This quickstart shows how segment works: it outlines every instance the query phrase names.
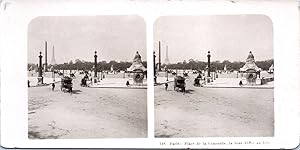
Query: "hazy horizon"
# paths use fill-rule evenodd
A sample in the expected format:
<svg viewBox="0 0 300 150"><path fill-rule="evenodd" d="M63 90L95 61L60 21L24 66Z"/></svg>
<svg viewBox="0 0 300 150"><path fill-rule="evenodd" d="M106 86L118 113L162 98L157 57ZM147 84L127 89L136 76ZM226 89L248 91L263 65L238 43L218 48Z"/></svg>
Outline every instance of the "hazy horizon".
<svg viewBox="0 0 300 150"><path fill-rule="evenodd" d="M143 61L147 60L146 53L146 26L143 18L133 15L128 16L53 16L39 17L32 20L28 27L28 63L38 63L39 52L41 51L43 56L43 64L45 60L45 41L47 41L47 63L50 64L52 59L52 48L54 45L56 63L59 64L67 62L77 59L88 61L94 61L94 51L97 51L98 59L99 62L104 60L127 61L132 61L135 55L136 51L139 51Z"/></svg>
<svg viewBox="0 0 300 150"><path fill-rule="evenodd" d="M161 41L161 60L163 64L165 60L166 46L168 46L168 54L170 63L179 62L190 59L203 61L207 61L207 54L209 50L211 54L211 61L221 61L228 60L232 62L235 61L239 61L244 62L246 59L250 51L252 51L256 61L274 59L273 46L273 32L272 21L267 17L263 15L215 15L209 16L164 16L157 19L154 25L154 51L158 57L158 41Z"/></svg>

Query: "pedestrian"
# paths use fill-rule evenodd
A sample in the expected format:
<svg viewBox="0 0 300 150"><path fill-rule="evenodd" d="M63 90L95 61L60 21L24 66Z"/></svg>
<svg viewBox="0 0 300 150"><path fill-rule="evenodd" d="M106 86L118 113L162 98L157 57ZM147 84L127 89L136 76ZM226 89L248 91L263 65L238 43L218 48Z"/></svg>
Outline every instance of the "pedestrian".
<svg viewBox="0 0 300 150"><path fill-rule="evenodd" d="M242 86L243 85L242 80L240 80L239 85Z"/></svg>
<svg viewBox="0 0 300 150"><path fill-rule="evenodd" d="M202 79L202 77L200 73L197 78Z"/></svg>
<svg viewBox="0 0 300 150"><path fill-rule="evenodd" d="M128 87L130 84L128 80L127 79L126 86Z"/></svg>
<svg viewBox="0 0 300 150"><path fill-rule="evenodd" d="M165 84L165 89L167 92L168 85L167 81Z"/></svg>
<svg viewBox="0 0 300 150"><path fill-rule="evenodd" d="M28 87L30 87L30 81L28 79Z"/></svg>
<svg viewBox="0 0 300 150"><path fill-rule="evenodd" d="M52 84L52 91L54 91L55 85L54 81Z"/></svg>

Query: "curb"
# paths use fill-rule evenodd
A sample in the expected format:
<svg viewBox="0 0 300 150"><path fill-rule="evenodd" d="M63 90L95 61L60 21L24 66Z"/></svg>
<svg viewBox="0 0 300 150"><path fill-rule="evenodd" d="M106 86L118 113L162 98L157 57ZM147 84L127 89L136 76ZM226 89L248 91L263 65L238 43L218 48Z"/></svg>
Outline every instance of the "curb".
<svg viewBox="0 0 300 150"><path fill-rule="evenodd" d="M153 85L156 86L162 85L166 83L175 82L173 81L169 81L162 83L157 83Z"/></svg>
<svg viewBox="0 0 300 150"><path fill-rule="evenodd" d="M217 87L207 86L203 86L203 88L241 88L254 89L274 89L274 87Z"/></svg>
<svg viewBox="0 0 300 150"><path fill-rule="evenodd" d="M124 89L147 89L147 87L86 87L89 88L114 88L117 89L115 88Z"/></svg>
<svg viewBox="0 0 300 150"><path fill-rule="evenodd" d="M33 87L39 87L48 86L52 84L53 83L46 83L42 84L33 86L31 86L28 88ZM57 82L53 82L56 83L60 83L62 81L55 81Z"/></svg>

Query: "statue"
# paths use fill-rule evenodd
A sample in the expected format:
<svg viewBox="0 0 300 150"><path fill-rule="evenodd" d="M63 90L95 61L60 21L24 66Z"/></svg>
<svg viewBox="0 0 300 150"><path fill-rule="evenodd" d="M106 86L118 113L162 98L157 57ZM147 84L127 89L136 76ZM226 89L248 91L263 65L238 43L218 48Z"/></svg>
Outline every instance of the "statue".
<svg viewBox="0 0 300 150"><path fill-rule="evenodd" d="M244 74L246 79L247 84L256 84L256 80L259 79L261 68L258 67L255 63L254 55L253 55L251 51L250 51L246 60L246 61L245 65L241 68L240 67L240 72Z"/></svg>
<svg viewBox="0 0 300 150"><path fill-rule="evenodd" d="M143 66L142 62L141 57L138 52L137 50L135 57L134 57L132 65L128 68L127 69L128 72L132 72L133 74L133 79L135 84L142 84L143 82L144 77L144 73L147 69Z"/></svg>

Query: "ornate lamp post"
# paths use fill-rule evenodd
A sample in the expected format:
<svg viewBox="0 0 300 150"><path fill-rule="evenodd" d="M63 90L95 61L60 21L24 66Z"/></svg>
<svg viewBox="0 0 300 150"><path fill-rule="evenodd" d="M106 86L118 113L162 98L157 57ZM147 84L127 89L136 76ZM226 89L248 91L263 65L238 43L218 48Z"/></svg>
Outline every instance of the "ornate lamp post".
<svg viewBox="0 0 300 150"><path fill-rule="evenodd" d="M208 73L207 77L210 77L210 70L211 72L210 67L210 60L211 54L210 56L210 51L208 51L208 56L207 54L208 62Z"/></svg>
<svg viewBox="0 0 300 150"><path fill-rule="evenodd" d="M38 55L39 59L39 64L38 73L38 77L42 77L42 56L43 58L41 51L39 57Z"/></svg>
<svg viewBox="0 0 300 150"><path fill-rule="evenodd" d="M218 68L216 66L216 74L215 78L218 78Z"/></svg>
<svg viewBox="0 0 300 150"><path fill-rule="evenodd" d="M97 76L97 53L95 50L94 54L95 52L94 59L94 79L95 77L94 82L95 83L97 83L97 78L96 80Z"/></svg>
<svg viewBox="0 0 300 150"><path fill-rule="evenodd" d="M155 57L155 52L153 52L153 61L154 65L153 63L154 71L154 81L155 85L157 82L156 69L156 64L155 59L156 55Z"/></svg>
<svg viewBox="0 0 300 150"><path fill-rule="evenodd" d="M94 54L95 52L94 59L94 68L95 66L94 71L94 77L97 77L97 52L95 50Z"/></svg>
<svg viewBox="0 0 300 150"><path fill-rule="evenodd" d="M43 83L42 70L43 70L42 63L42 56L43 58L42 53L41 51L40 54L38 57L39 57L39 61L38 74L38 83L44 84Z"/></svg>

